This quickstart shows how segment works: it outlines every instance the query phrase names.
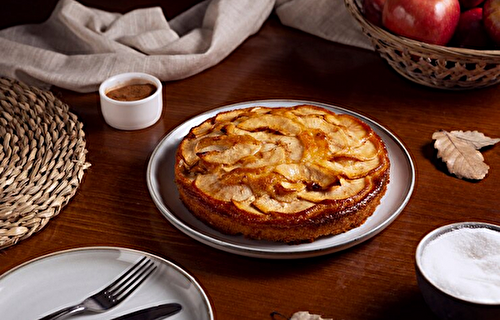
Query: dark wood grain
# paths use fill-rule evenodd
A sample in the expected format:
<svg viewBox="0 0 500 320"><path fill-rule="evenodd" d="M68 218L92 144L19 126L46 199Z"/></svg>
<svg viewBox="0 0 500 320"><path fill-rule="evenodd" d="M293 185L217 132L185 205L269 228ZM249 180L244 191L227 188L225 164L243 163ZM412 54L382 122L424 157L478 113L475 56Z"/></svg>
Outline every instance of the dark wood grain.
<svg viewBox="0 0 500 320"><path fill-rule="evenodd" d="M282 25L275 16L271 16L258 33L247 40L219 65L187 79L163 83L164 108L161 120L149 129L128 132L115 130L105 124L100 111L97 93L81 94L57 88L51 90L67 104L83 123L87 137L88 160L91 164L76 195L57 217L50 221L44 230L12 247L0 252L0 273L39 256L64 249L98 245L127 247L147 251L174 261L196 277L208 293L218 320L247 319L269 319L273 310L289 316L296 311L305 310L335 319L435 319L423 300L417 285L414 270L414 253L419 240L428 232L444 224L463 221L483 221L500 225L500 203L498 195L500 176L500 146L489 148L483 152L486 161L491 167L489 175L480 182L463 181L451 176L436 155L431 137L435 130L478 130L491 137L500 137L500 91L499 86L464 92L449 92L427 88L408 81L389 68L376 53L330 42ZM151 200L146 184L146 169L149 158L156 145L171 130L184 121L206 110L236 102L268 98L302 99L328 103L350 109L370 117L389 129L403 141L412 155L417 169L417 182L413 196L406 208L388 228L372 239L345 251L320 257L296 260L268 260L244 257L217 250L196 241L180 232L165 219ZM106 10L125 11L139 6L161 5L168 16L174 16L197 2L161 1L81 1ZM26 16L18 1L7 1L11 9L10 16L2 12L3 26L41 21L51 10L33 12ZM50 8L56 1L43 1ZM42 1L30 1L39 8Z"/></svg>

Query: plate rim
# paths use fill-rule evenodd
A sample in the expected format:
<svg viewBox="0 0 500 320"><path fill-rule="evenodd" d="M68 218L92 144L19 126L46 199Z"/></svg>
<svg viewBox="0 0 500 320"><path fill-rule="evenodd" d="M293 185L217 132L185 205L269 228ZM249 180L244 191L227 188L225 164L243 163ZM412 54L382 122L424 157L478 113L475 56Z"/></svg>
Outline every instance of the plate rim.
<svg viewBox="0 0 500 320"><path fill-rule="evenodd" d="M412 156L403 142L390 130L371 118L356 111L332 104L310 100L290 99L260 99L237 102L216 107L200 113L184 121L167 133L156 146L149 158L146 175L146 181L150 195L157 208L164 217L176 228L188 236L208 246L231 253L255 258L276 259L291 259L308 258L332 253L348 249L375 236L392 223L406 207L414 191L416 182L416 169ZM224 241L203 233L188 225L175 216L161 201L161 196L156 194L153 184L152 172L155 158L159 156L160 149L166 141L189 122L199 118L201 122L223 110L246 108L253 103L256 107L260 104L272 104L274 103L282 103L298 105L308 104L324 108L331 111L339 111L356 117L362 120L372 127L374 126L388 136L397 146L401 151L408 165L409 181L404 199L390 217L362 235L340 245L331 247L289 252L275 252L271 250L250 248L244 245ZM167 213L162 210L164 208Z"/></svg>
<svg viewBox="0 0 500 320"><path fill-rule="evenodd" d="M28 266L49 258L74 253L82 252L118 250L119 251L137 255L143 255L151 257L172 268L186 278L189 282L195 286L201 297L204 302L204 305L210 320L215 320L215 316L213 304L209 297L197 279L192 274L175 263L169 260L154 254L141 250L123 247L111 246L87 246L83 247L79 247L61 250L42 255L24 262L8 270L0 275L0 283L10 275Z"/></svg>

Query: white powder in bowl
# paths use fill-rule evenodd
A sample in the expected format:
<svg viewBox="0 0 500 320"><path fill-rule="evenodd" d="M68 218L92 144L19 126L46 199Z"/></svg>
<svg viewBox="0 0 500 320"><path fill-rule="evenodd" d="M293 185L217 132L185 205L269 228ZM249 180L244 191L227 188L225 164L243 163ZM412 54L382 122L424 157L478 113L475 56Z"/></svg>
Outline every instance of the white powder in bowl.
<svg viewBox="0 0 500 320"><path fill-rule="evenodd" d="M421 266L426 276L438 287L449 294L462 299L474 302L492 304L500 304L500 232L486 228L461 228L444 234L429 242L423 250L421 257Z"/></svg>

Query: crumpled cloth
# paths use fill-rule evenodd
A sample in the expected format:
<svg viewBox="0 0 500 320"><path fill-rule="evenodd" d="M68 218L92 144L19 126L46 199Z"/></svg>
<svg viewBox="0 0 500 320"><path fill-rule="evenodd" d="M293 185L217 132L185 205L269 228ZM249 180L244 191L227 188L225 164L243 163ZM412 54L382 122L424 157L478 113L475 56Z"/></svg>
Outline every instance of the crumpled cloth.
<svg viewBox="0 0 500 320"><path fill-rule="evenodd" d="M100 83L112 75L127 72L143 72L151 74L163 81L177 80L189 77L215 65L226 57L250 36L258 32L264 22L274 10L283 24L314 34L329 40L371 49L371 45L361 32L360 28L345 8L342 0L211 0L203 1L169 21L165 17L160 7L137 9L124 14L109 12L85 6L74 0L60 0L48 20L40 24L14 26L0 31L0 75L43 88L48 88L52 85L79 92L96 91Z"/></svg>

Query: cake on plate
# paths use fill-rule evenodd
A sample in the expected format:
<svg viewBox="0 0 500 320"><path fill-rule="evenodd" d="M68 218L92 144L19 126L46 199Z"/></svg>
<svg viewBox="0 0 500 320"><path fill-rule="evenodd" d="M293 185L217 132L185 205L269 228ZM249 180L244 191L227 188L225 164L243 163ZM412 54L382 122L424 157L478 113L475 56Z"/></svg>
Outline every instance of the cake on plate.
<svg viewBox="0 0 500 320"><path fill-rule="evenodd" d="M310 242L320 237L338 234L360 226L373 214L386 190L389 180L390 161L384 142L368 124L351 115L335 113L327 109L310 105L298 105L293 107L253 107L222 112L191 129L181 142L176 153L175 166L175 180L181 200L194 216L213 228L225 234L242 235L249 238L290 243Z"/></svg>

